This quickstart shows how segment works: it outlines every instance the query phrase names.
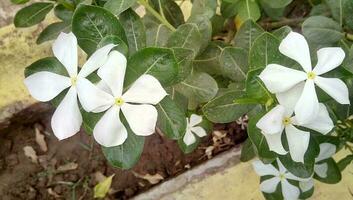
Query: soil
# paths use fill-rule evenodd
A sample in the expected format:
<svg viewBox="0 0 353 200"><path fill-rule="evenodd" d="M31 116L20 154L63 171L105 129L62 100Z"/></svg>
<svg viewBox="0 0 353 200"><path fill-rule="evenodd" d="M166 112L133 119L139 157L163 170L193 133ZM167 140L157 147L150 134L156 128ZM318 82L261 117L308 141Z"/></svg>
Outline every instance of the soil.
<svg viewBox="0 0 353 200"><path fill-rule="evenodd" d="M205 161L222 152L227 150L244 141L247 137L245 131L246 119L228 124L215 124L213 133L206 137L195 151L187 155L182 153L175 141L170 140L156 133L146 138L144 151L138 163L133 169L123 170L111 167L104 157L99 146L94 142L93 138L82 131L71 138L59 142L51 132L50 127L50 118L53 111L42 112L40 119L36 119L29 124L14 124L0 135L0 196L2 200L61 199L93 199L93 189L103 175L108 176L115 174L110 192L106 199L127 199L154 186L158 181L146 178L145 174L154 177L163 176L162 182L179 174ZM48 149L45 153L36 141L35 128L44 136ZM25 156L24 148L32 147L38 156L37 163ZM59 169L66 168L64 171Z"/></svg>

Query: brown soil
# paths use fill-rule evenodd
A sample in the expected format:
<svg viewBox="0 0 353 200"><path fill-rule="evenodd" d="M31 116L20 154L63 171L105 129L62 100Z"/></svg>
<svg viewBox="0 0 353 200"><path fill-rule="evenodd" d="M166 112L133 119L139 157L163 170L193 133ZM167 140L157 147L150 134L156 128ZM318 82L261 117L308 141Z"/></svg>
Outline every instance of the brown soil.
<svg viewBox="0 0 353 200"><path fill-rule="evenodd" d="M94 142L93 138L88 136L82 131L71 138L60 142L52 135L49 126L51 112L43 112L41 119L36 122L45 128L41 131L45 136L45 140L48 146L48 152L43 152L35 140L34 124L20 125L13 125L0 135L0 196L2 200L61 199L93 199L93 188L98 182L95 174L100 172L106 176L115 175L111 190L107 199L126 199L155 186L147 180L139 177L149 174L154 175L158 174L163 177L163 181L179 174L194 166L199 164L219 153L228 150L245 139L246 135L240 124L235 122L230 124L220 125L215 125L215 131L202 141L198 148L193 153L185 155L180 151L176 142L168 139L158 134L154 134L146 138L145 147L143 154L138 164L132 170L121 170L109 166L101 152L100 147ZM24 155L24 146L31 146L37 153L39 161L37 165ZM63 172L57 171L58 167L69 163L78 163L78 168ZM214 149L206 155L206 150Z"/></svg>

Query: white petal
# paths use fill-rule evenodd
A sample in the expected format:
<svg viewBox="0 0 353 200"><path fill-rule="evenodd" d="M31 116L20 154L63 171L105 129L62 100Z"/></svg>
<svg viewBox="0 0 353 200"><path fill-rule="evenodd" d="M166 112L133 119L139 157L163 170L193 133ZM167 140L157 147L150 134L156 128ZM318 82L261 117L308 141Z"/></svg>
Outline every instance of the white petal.
<svg viewBox="0 0 353 200"><path fill-rule="evenodd" d="M127 62L127 61L124 55L117 51L112 51L109 55L109 56L105 64L101 67L99 69L97 73L100 78L109 86L115 97L121 97L122 94L124 81Z"/></svg>
<svg viewBox="0 0 353 200"><path fill-rule="evenodd" d="M293 87L297 84L306 79L307 77L306 73L279 65L275 64L270 64L260 73L259 77L264 83L267 89L272 93L277 93L284 92Z"/></svg>
<svg viewBox="0 0 353 200"><path fill-rule="evenodd" d="M82 106L87 112L97 111L102 112L106 110L114 104L115 100L113 96L107 93L100 89L85 78L84 78L79 77L77 81L77 90L79 99Z"/></svg>
<svg viewBox="0 0 353 200"><path fill-rule="evenodd" d="M102 80L100 81L95 85L98 87L98 88L109 94L113 95L112 91L111 90L107 84Z"/></svg>
<svg viewBox="0 0 353 200"><path fill-rule="evenodd" d="M153 134L155 131L158 113L155 107L151 105L136 105L125 103L124 103L121 108L124 115L132 131L137 135L143 136L147 136Z"/></svg>
<svg viewBox="0 0 353 200"><path fill-rule="evenodd" d="M324 163L320 164L315 164L314 166L314 170L317 175L322 178L326 178L327 176L328 167L327 163Z"/></svg>
<svg viewBox="0 0 353 200"><path fill-rule="evenodd" d="M192 127L197 125L202 122L202 116L196 115L197 114L192 114L190 117L190 119L189 126Z"/></svg>
<svg viewBox="0 0 353 200"><path fill-rule="evenodd" d="M267 193L271 193L275 192L279 182L280 182L280 181L279 177L274 177L269 179L268 179L261 182L260 186L260 190L263 192Z"/></svg>
<svg viewBox="0 0 353 200"><path fill-rule="evenodd" d="M278 170L271 164L265 164L261 161L259 160L257 160L252 163L255 171L259 176L264 176L269 175L278 176L279 174Z"/></svg>
<svg viewBox="0 0 353 200"><path fill-rule="evenodd" d="M324 91L339 103L342 104L350 104L348 87L346 85L343 81L337 78L325 78L317 76L315 79L315 83Z"/></svg>
<svg viewBox="0 0 353 200"><path fill-rule="evenodd" d="M301 190L303 193L308 191L312 189L314 186L314 182L312 178L311 179L307 181L303 181L299 182L299 186Z"/></svg>
<svg viewBox="0 0 353 200"><path fill-rule="evenodd" d="M270 150L275 152L281 155L283 155L287 154L287 152L283 147L281 139L282 133L283 131L280 132L275 134L263 134L265 137Z"/></svg>
<svg viewBox="0 0 353 200"><path fill-rule="evenodd" d="M63 32L61 32L57 39L54 41L52 49L55 57L62 63L68 72L71 78L77 75L78 60L77 47L77 40L74 34L71 32L67 34Z"/></svg>
<svg viewBox="0 0 353 200"><path fill-rule="evenodd" d="M297 162L301 162L304 163L304 156L308 148L309 143L310 139L310 133L308 132L302 131L296 128L292 125L288 125L285 129L290 153L292 159Z"/></svg>
<svg viewBox="0 0 353 200"><path fill-rule="evenodd" d="M306 124L310 122L315 119L319 111L319 104L318 99L316 94L315 85L313 81L311 80L307 80L305 84L303 92L297 103L295 107L295 115L296 121L300 124Z"/></svg>
<svg viewBox="0 0 353 200"><path fill-rule="evenodd" d="M258 127L263 132L267 134L276 134L283 130L283 120L285 116L285 110L284 106L280 105L278 105L275 107L266 114L257 122L256 127Z"/></svg>
<svg viewBox="0 0 353 200"><path fill-rule="evenodd" d="M193 127L192 126L191 131L197 135L199 137L203 137L207 135L206 130L199 126L195 126L197 127Z"/></svg>
<svg viewBox="0 0 353 200"><path fill-rule="evenodd" d="M320 146L320 152L318 156L315 160L315 162L319 162L323 160L327 159L334 155L336 152L336 146L330 143L321 143Z"/></svg>
<svg viewBox="0 0 353 200"><path fill-rule="evenodd" d="M295 106L299 99L302 93L304 88L305 82L300 82L300 83L296 85L290 89L284 92L278 93L276 95L278 101L280 105L283 105L286 109L286 116L289 117L293 114Z"/></svg>
<svg viewBox="0 0 353 200"><path fill-rule="evenodd" d="M108 110L102 117L98 122L94 128L93 133L95 140L101 145L107 147L111 147L120 145L124 143L128 136L127 131L125 127L120 120L119 115L119 107L115 106L114 106Z"/></svg>
<svg viewBox="0 0 353 200"><path fill-rule="evenodd" d="M285 200L298 200L300 194L300 190L295 186L294 186L291 184L285 179L281 181L282 189L282 193Z"/></svg>
<svg viewBox="0 0 353 200"><path fill-rule="evenodd" d="M183 138L183 142L188 146L196 142L196 139L194 135L191 131L192 130L187 130Z"/></svg>
<svg viewBox="0 0 353 200"><path fill-rule="evenodd" d="M54 133L56 137L60 140L62 140L70 137L77 133L80 129L82 122L82 117L78 106L76 89L73 87L71 87L66 95L55 111L52 117L51 121L51 125Z"/></svg>
<svg viewBox="0 0 353 200"><path fill-rule="evenodd" d="M159 81L154 77L150 75L143 75L137 79L123 96L123 98L126 102L137 103L143 103L157 105L167 94L163 87L161 85Z"/></svg>
<svg viewBox="0 0 353 200"><path fill-rule="evenodd" d="M320 103L319 106L319 112L317 116L314 120L307 124L304 124L301 126L314 130L323 134L326 134L330 132L334 127L334 125L332 119L331 119L327 110L324 104Z"/></svg>
<svg viewBox="0 0 353 200"><path fill-rule="evenodd" d="M40 101L44 102L52 100L55 97L71 85L71 81L70 78L64 76L49 72L44 71L42 72L35 73L25 78L24 83L28 89L30 94L37 100Z"/></svg>
<svg viewBox="0 0 353 200"><path fill-rule="evenodd" d="M276 159L279 170L280 175L281 174L285 174L287 171L287 170L278 158Z"/></svg>
<svg viewBox="0 0 353 200"><path fill-rule="evenodd" d="M330 71L336 68L340 65L341 65L345 57L345 53L342 48L334 47L330 47L326 48L323 48L317 51L318 62L316 66L313 71L315 74L320 75Z"/></svg>
<svg viewBox="0 0 353 200"><path fill-rule="evenodd" d="M108 58L108 56L109 52L117 45L111 44L109 44L99 49L91 55L82 68L78 75L80 77L85 77L89 75L96 70L104 65Z"/></svg>
<svg viewBox="0 0 353 200"><path fill-rule="evenodd" d="M290 58L291 58L296 61L303 67L304 71L309 72L312 70L311 63L310 52L309 47L305 38L301 34L294 32L290 32L282 41L279 47L279 51L283 54Z"/></svg>

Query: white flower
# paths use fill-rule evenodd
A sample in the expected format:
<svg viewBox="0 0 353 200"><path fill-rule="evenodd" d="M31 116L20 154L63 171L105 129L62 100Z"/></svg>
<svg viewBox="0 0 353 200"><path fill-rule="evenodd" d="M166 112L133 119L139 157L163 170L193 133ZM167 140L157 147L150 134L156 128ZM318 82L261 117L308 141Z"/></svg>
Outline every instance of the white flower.
<svg viewBox="0 0 353 200"><path fill-rule="evenodd" d="M121 110L131 130L137 135L146 136L154 133L158 114L156 108L153 106L160 102L167 94L157 79L150 75L145 74L138 78L124 94L123 93L124 80L127 61L124 55L116 51L112 51L109 55L107 62L101 67L99 69L97 74L107 86L105 91L100 89L98 94L92 95L92 91L87 90L84 95L88 98L90 98L90 102L88 102L89 111L97 113L106 111L104 114L94 127L93 134L96 141L100 144L107 147L117 146L123 144L128 136L127 129L121 121L119 115Z"/></svg>
<svg viewBox="0 0 353 200"><path fill-rule="evenodd" d="M310 190L314 187L314 182L313 178L308 179L310 180L304 181L300 181L299 183L299 187L303 193L304 193Z"/></svg>
<svg viewBox="0 0 353 200"><path fill-rule="evenodd" d="M328 47L330 48L323 48L317 51L317 55L318 61L316 67L312 69L310 54L308 44L303 36L292 31L280 44L279 49L281 53L298 62L304 70L305 72L285 67L277 64L269 64L259 76L266 86L269 91L273 93L279 93L284 92L292 88L299 83L305 82L305 86L295 107L295 111L298 123L303 124L307 123L315 117L319 111L319 105L318 98L316 94L315 85L319 87L334 99L341 104L350 104L349 99L348 89L344 82L337 78L325 78L321 76L325 73L337 68L343 61L345 57L344 51L340 48Z"/></svg>
<svg viewBox="0 0 353 200"><path fill-rule="evenodd" d="M300 130L294 126L298 125L297 116L292 116L296 100L297 100L304 85L303 84L299 84L292 89L286 92L277 94L277 97L279 104L262 117L257 123L256 125L262 132L265 137L270 149L271 150L279 154L283 155L287 153L282 144L281 138L283 130L285 130L289 148L290 155L293 160L297 162L304 162L304 156L309 144L310 138L310 133L305 131ZM326 134L330 132L334 126L325 105L320 103L319 106L319 112L316 118L309 123L301 125L302 126L314 130L323 134Z"/></svg>
<svg viewBox="0 0 353 200"><path fill-rule="evenodd" d="M288 171L283 165L280 161L281 160L277 159L278 169L277 169L271 164L265 164L258 160L253 162L253 166L256 172L259 176L265 176L269 175L272 176L272 177L261 182L260 187L261 191L265 193L274 193L276 190L279 183L281 183L282 194L285 200L297 200L300 194L300 190L295 186L289 183L288 180L303 181L307 181L307 179L303 179L295 176Z"/></svg>
<svg viewBox="0 0 353 200"><path fill-rule="evenodd" d="M199 137L203 137L207 135L206 131L200 126L196 126L202 122L202 116L196 115L197 114L193 114L190 116L190 120L189 118L185 119L187 120L187 123L186 132L183 138L183 142L187 145L190 145L196 142L196 138L194 134L195 134Z"/></svg>
<svg viewBox="0 0 353 200"><path fill-rule="evenodd" d="M58 106L52 117L51 124L55 136L60 140L70 137L77 133L80 129L82 122L82 117L78 106L77 95L84 109L88 109L85 103L90 100L80 94L86 90L90 90L96 93L100 93L100 91L95 89L94 85L85 78L94 71L104 64L107 59L109 51L114 48L114 44L107 45L96 51L87 61L83 66L79 73L77 73L78 64L77 49L77 39L73 33L61 33L53 44L53 52L56 58L63 64L67 71L68 77L47 71L37 72L27 77L24 82L30 93L36 100L44 102L50 101L67 88L70 88L62 101Z"/></svg>
<svg viewBox="0 0 353 200"><path fill-rule="evenodd" d="M320 162L329 158L333 156L336 152L336 146L330 143L324 143L320 144L320 152L318 156L315 160L314 171L316 174L317 175L322 178L326 178L327 177L328 165L327 163L320 163Z"/></svg>

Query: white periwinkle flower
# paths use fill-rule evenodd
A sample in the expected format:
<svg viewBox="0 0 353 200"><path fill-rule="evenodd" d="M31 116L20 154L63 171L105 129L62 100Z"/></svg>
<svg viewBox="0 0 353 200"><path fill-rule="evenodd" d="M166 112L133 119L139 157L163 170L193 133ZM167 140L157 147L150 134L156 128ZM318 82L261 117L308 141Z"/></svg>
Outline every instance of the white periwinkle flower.
<svg viewBox="0 0 353 200"><path fill-rule="evenodd" d="M280 161L281 160L277 159L278 169L277 169L271 164L265 164L258 160L253 162L253 166L256 172L259 176L272 176L272 177L261 182L260 187L261 191L265 193L274 193L276 190L279 183L281 184L282 194L285 200L297 200L300 194L300 192L299 188L295 186L288 182L288 180L303 181L307 181L307 179L303 179L295 176L286 169Z"/></svg>
<svg viewBox="0 0 353 200"><path fill-rule="evenodd" d="M256 125L262 132L265 137L270 149L271 150L279 154L283 155L287 153L282 144L281 139L283 130L285 130L289 148L290 155L293 160L297 162L304 162L304 156L306 151L307 151L310 139L310 133L305 131L300 130L294 126L298 125L297 116L293 116L294 108L296 100L298 99L303 86L303 84L299 84L292 89L286 92L277 94L277 97L279 104L262 117L257 123ZM334 126L327 110L323 103L319 103L319 112L315 119L306 124L301 125L301 126L314 130L323 134L326 134L330 132Z"/></svg>
<svg viewBox="0 0 353 200"><path fill-rule="evenodd" d="M157 79L150 75L145 74L138 78L123 95L123 87L127 61L124 55L116 51L112 51L109 55L107 62L98 70L97 74L107 86L108 91L99 90L100 92L94 94L94 91L88 91L84 94L86 98L90 98L89 107L88 111L97 113L106 111L104 114L94 127L93 134L96 141L100 144L107 147L117 146L123 144L128 137L127 129L121 121L119 115L121 110L131 130L137 135L146 136L154 133L158 114L156 109L153 105L158 104L167 94Z"/></svg>
<svg viewBox="0 0 353 200"><path fill-rule="evenodd" d="M27 77L24 82L30 93L36 100L44 102L50 101L67 88L69 88L67 93L55 111L51 120L51 126L56 137L60 140L65 139L72 136L78 132L82 123L82 117L78 105L77 96L78 96L83 107L86 109L86 104L87 99L80 94L86 90L90 90L99 93L92 83L86 79L87 76L104 64L108 57L109 52L116 45L110 44L105 46L95 52L87 61L83 66L79 73L78 72L77 39L73 33L61 33L55 41L52 48L54 55L63 65L66 69L69 77L47 71L43 71L35 73Z"/></svg>
<svg viewBox="0 0 353 200"><path fill-rule="evenodd" d="M316 66L312 70L311 59L308 44L304 37L298 33L292 32L291 31L281 43L278 50L283 54L299 63L305 72L285 67L277 64L269 64L259 76L266 86L269 91L273 93L279 93L284 92L292 88L299 83L305 82L305 86L295 107L295 113L299 124L303 124L307 123L315 117L319 111L319 103L315 88L315 84L319 87L339 103L342 104L350 104L349 99L349 94L348 89L344 82L337 78L327 78L320 76L336 68L343 62L345 55L344 51L340 48L330 47L321 49L317 51L317 55L318 61Z"/></svg>
<svg viewBox="0 0 353 200"><path fill-rule="evenodd" d="M196 138L194 134L195 134L199 137L203 137L207 135L206 131L200 126L196 126L202 122L202 116L196 115L197 114L193 114L190 116L190 120L189 118L185 119L187 120L187 123L186 132L183 138L183 142L187 145L190 145L196 142Z"/></svg>
<svg viewBox="0 0 353 200"><path fill-rule="evenodd" d="M323 161L333 156L336 152L336 146L330 143L323 143L321 144L320 145L320 152L317 158L315 158L314 172L320 177L322 178L326 178L327 177L328 165L327 163L321 163L321 161Z"/></svg>

